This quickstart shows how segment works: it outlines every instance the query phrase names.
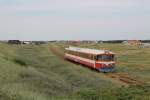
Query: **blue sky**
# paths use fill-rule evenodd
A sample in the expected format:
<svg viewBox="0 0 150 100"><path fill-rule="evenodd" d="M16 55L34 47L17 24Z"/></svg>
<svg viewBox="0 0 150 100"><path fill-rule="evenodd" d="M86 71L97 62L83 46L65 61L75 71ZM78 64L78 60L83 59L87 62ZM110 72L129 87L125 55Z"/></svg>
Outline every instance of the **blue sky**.
<svg viewBox="0 0 150 100"><path fill-rule="evenodd" d="M0 0L0 35L1 35L0 39L9 39L32 40L72 40L70 39L79 40L103 40L126 39L150 39L150 1L148 0Z"/></svg>

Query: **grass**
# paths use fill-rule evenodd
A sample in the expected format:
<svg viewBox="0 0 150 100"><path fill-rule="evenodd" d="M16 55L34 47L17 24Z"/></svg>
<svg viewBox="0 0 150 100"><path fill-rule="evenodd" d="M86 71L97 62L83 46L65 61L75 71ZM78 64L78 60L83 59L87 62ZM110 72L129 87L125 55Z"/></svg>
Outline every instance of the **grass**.
<svg viewBox="0 0 150 100"><path fill-rule="evenodd" d="M150 97L150 85L137 86L123 87L121 85L112 83L113 82L104 77L103 73L99 73L93 70L70 63L65 61L61 59L51 52L49 51L49 47L55 45L62 54L64 49L68 45L62 44L36 45L19 45L21 46L14 45L0 44L0 100L78 100L121 100L148 100ZM137 47L130 47L119 44L114 44L116 45L110 44L83 44L79 47L98 48L96 49L103 48L107 48L117 53L118 62L117 67L117 71L125 72L132 76L137 77L145 81L150 81L150 72L149 74L150 68L150 49L146 48L147 49L140 49Z"/></svg>

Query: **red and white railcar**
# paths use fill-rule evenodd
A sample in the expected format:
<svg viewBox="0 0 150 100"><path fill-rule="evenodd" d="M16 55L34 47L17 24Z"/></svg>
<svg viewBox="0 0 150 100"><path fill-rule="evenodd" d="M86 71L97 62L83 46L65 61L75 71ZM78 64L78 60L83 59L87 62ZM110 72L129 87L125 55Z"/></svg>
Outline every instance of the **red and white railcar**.
<svg viewBox="0 0 150 100"><path fill-rule="evenodd" d="M115 63L116 63L114 59L115 55L116 54L112 52L107 50L98 50L92 49L82 48L72 47L68 47L70 48L65 48L65 59L66 59L82 64L97 70L101 72L113 72L115 69Z"/></svg>

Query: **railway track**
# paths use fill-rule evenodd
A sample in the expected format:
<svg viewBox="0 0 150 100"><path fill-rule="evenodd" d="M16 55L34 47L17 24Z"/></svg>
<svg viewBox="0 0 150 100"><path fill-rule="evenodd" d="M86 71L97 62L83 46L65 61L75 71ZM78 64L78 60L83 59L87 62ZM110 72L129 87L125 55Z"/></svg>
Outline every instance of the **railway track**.
<svg viewBox="0 0 150 100"><path fill-rule="evenodd" d="M139 86L144 84L146 83L142 81L134 78L125 73L106 73L103 75L107 76L107 77L119 82L123 83L125 85L139 85ZM52 53L59 57L59 58L64 59L64 54L63 54L59 51L57 47L53 46L52 45L49 49Z"/></svg>
<svg viewBox="0 0 150 100"><path fill-rule="evenodd" d="M142 85L145 83L143 81L136 79L132 77L125 73L108 73L104 74L108 77L109 77L113 79L120 81L128 85Z"/></svg>
<svg viewBox="0 0 150 100"><path fill-rule="evenodd" d="M64 54L60 53L56 47L55 46L51 46L49 49L52 53L59 57L59 58L64 59Z"/></svg>

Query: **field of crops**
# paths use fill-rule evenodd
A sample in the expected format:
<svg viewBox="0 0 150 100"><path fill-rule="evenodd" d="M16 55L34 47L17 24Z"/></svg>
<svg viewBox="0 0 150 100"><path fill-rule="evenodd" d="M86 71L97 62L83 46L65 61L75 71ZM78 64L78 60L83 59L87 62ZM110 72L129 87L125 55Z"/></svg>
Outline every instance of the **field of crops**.
<svg viewBox="0 0 150 100"><path fill-rule="evenodd" d="M150 98L150 48L140 48L136 46L127 46L120 44L82 44L77 46L81 47L101 49L107 48L117 54L117 61L116 72L122 75L127 78L131 79L135 79L137 83L139 82L140 84L131 84L120 80L116 77L112 75L108 74L100 73L80 65L74 64L63 59L64 49L68 45L61 43L54 43L42 45L9 45L0 43L0 100L149 100Z"/></svg>

